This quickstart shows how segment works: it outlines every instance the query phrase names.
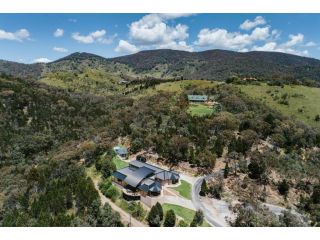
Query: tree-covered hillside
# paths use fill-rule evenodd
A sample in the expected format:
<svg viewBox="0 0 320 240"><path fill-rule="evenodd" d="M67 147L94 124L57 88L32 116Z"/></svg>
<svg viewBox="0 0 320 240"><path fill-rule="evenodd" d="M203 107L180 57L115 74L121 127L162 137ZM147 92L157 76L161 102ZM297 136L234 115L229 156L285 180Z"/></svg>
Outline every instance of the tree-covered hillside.
<svg viewBox="0 0 320 240"><path fill-rule="evenodd" d="M93 54L85 53L75 53L53 62L45 64L33 64L29 65L4 61L0 61L0 72L20 77L38 79L45 77L50 73L63 72L81 73L88 69L92 69L111 73L121 77L129 76L133 78L155 77L165 79L195 79L218 80L225 80L234 76L241 78L253 77L265 80L274 80L319 86L320 77L320 60L276 52L251 52L243 53L221 50L211 50L200 52L188 52L162 49L158 50L142 51L135 54L119 57L107 59Z"/></svg>

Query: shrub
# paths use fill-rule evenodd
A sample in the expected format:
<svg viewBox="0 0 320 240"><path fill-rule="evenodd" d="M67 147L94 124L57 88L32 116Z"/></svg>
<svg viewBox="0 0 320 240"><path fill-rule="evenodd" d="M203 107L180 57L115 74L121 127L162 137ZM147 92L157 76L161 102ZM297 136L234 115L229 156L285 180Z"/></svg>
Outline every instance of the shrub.
<svg viewBox="0 0 320 240"><path fill-rule="evenodd" d="M208 189L207 184L205 178L202 182L200 192L199 191L200 196L206 196L208 192Z"/></svg>
<svg viewBox="0 0 320 240"><path fill-rule="evenodd" d="M158 202L157 204L152 207L148 215L147 219L149 226L154 227L160 227L161 225L161 220L162 222L161 218L160 214L161 214L159 211L159 207L157 205L159 204L161 206ZM163 219L163 214L162 217ZM162 207L161 208L162 210Z"/></svg>
<svg viewBox="0 0 320 240"><path fill-rule="evenodd" d="M146 214L146 212L139 201L138 203L136 202L129 202L128 205L128 210L134 218L137 218L139 220L143 220Z"/></svg>
<svg viewBox="0 0 320 240"><path fill-rule="evenodd" d="M184 220L180 220L178 224L178 227L188 227L188 225Z"/></svg>
<svg viewBox="0 0 320 240"><path fill-rule="evenodd" d="M105 196L109 198L114 202L119 198L121 194L120 190L116 187L112 185L111 185L106 192Z"/></svg>
<svg viewBox="0 0 320 240"><path fill-rule="evenodd" d="M105 157L103 157L98 161L101 161L101 171L104 178L106 178L110 177L112 173L116 170L116 167L113 161L112 162L112 158L104 156Z"/></svg>
<svg viewBox="0 0 320 240"><path fill-rule="evenodd" d="M173 210L171 209L167 211L165 216L164 225L166 227L174 227L176 222L176 216Z"/></svg>
<svg viewBox="0 0 320 240"><path fill-rule="evenodd" d="M286 197L289 191L290 186L288 182L285 179L283 180L279 183L278 184L278 190L280 194Z"/></svg>
<svg viewBox="0 0 320 240"><path fill-rule="evenodd" d="M99 187L101 191L105 196L106 194L106 193L112 184L112 182L111 178L106 178L108 179L104 179L100 184Z"/></svg>
<svg viewBox="0 0 320 240"><path fill-rule="evenodd" d="M190 225L192 227L194 227L199 226L203 224L204 216L202 211L200 210L196 211L196 212L192 221Z"/></svg>

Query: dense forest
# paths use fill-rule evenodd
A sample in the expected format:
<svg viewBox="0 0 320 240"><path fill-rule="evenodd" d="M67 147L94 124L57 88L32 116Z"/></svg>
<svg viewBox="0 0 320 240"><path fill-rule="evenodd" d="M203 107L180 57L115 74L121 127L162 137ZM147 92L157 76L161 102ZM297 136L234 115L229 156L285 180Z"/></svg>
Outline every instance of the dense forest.
<svg viewBox="0 0 320 240"><path fill-rule="evenodd" d="M79 158L92 159L100 150L96 148L90 148L91 145L84 142L80 144L82 140L88 138L91 126L98 126L100 117L108 115L108 101L103 101L92 96L69 94L63 91L35 83L4 76L0 80L0 169L0 175L2 180L0 184L0 225L5 226L121 226L119 214L114 212L108 204L102 206L97 192L93 185L92 180L85 176L84 167L79 162Z"/></svg>

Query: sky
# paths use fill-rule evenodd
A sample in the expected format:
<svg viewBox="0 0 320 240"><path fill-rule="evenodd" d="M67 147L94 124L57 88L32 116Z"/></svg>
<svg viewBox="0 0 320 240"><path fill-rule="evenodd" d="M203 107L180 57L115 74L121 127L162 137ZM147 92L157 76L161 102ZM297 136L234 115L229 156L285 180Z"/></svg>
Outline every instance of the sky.
<svg viewBox="0 0 320 240"><path fill-rule="evenodd" d="M172 49L190 51L202 51L210 49L222 49L242 52L253 51L275 51L288 53L320 59L320 33L318 29L320 25L320 14L176 14L127 14L0 14L0 59L28 63L53 61L75 52L90 52L107 58L131 54L142 50L157 49Z"/></svg>

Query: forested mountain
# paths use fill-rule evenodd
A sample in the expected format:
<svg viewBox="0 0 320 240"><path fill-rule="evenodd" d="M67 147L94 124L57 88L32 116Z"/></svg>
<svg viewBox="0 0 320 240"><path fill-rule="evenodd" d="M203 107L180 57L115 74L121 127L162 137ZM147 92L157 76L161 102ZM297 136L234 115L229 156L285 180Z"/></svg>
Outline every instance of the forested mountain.
<svg viewBox="0 0 320 240"><path fill-rule="evenodd" d="M148 76L162 78L194 79L225 80L233 76L244 77L255 77L265 79L271 79L271 78L302 82L310 80L320 81L320 60L288 54L276 52L250 52L242 53L223 50L211 50L200 52L190 52L162 49L164 50L156 50L142 51L135 54L119 57L107 59L93 54L85 53L74 53L70 55L53 62L45 64L33 64L29 65L4 61L0 61L0 72L26 78L27 77L38 79L51 72L64 71L80 72L87 68L103 70L121 76L129 74L138 77L143 77Z"/></svg>

